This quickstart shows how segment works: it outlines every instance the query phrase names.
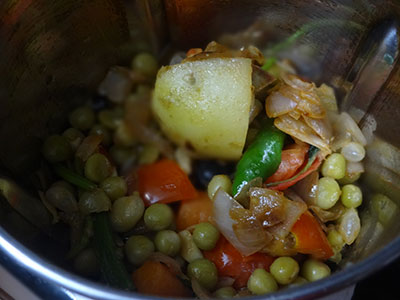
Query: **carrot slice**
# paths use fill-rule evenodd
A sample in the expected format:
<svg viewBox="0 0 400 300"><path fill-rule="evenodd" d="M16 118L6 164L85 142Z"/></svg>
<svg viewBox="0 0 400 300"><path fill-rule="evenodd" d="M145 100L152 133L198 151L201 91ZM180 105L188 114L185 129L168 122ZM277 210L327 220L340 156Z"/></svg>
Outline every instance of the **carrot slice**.
<svg viewBox="0 0 400 300"><path fill-rule="evenodd" d="M133 272L132 276L133 282L136 287L138 292L140 293L157 296L166 297L190 297L193 295L191 293L175 275L171 273L167 267L160 262L152 261L146 261L140 268Z"/></svg>
<svg viewBox="0 0 400 300"><path fill-rule="evenodd" d="M177 213L176 220L177 229L180 231L185 229L193 225L204 222L208 222L212 220L212 207L213 205L207 194L203 192L201 192L198 197L188 200L181 202Z"/></svg>

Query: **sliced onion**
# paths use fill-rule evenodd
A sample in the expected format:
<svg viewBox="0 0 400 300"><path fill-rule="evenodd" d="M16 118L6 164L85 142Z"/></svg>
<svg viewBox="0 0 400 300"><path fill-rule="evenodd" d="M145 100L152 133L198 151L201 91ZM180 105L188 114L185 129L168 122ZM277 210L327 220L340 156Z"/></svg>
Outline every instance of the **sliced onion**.
<svg viewBox="0 0 400 300"><path fill-rule="evenodd" d="M360 223L360 219L358 215L357 210L354 208L348 208L350 209L346 209L339 222L338 230L342 236L344 240L347 245L351 245L354 242L358 235L360 231L361 226Z"/></svg>
<svg viewBox="0 0 400 300"><path fill-rule="evenodd" d="M332 129L331 125L326 118L320 119L315 119L310 117L304 116L303 115L304 120L308 126L314 130L314 132L318 134L322 139L328 143L330 142L333 136Z"/></svg>
<svg viewBox="0 0 400 300"><path fill-rule="evenodd" d="M309 144L313 145L318 148L322 151L324 155L330 154L331 152L329 145L317 135L314 132L302 119L296 120L289 116L285 115L279 117L275 119L274 124L277 128L286 133L300 140Z"/></svg>
<svg viewBox="0 0 400 300"><path fill-rule="evenodd" d="M315 205L318 193L318 181L319 175L318 171L314 171L303 179L301 180L293 186L294 191L309 205Z"/></svg>
<svg viewBox="0 0 400 300"><path fill-rule="evenodd" d="M285 218L283 222L277 225L268 228L268 231L275 237L281 238L285 238L289 233L291 229L296 222L300 217L307 209L307 205L303 202L299 202L290 200L286 198L287 202L285 204Z"/></svg>
<svg viewBox="0 0 400 300"><path fill-rule="evenodd" d="M364 166L362 162L347 162L346 167L346 173L349 174L356 174L363 173L365 171Z"/></svg>
<svg viewBox="0 0 400 300"><path fill-rule="evenodd" d="M202 287L196 279L192 279L191 281L192 289L195 295L200 299L208 299L212 298L208 291Z"/></svg>
<svg viewBox="0 0 400 300"><path fill-rule="evenodd" d="M284 114L288 113L293 110L297 107L297 102L296 102L289 98L284 96L278 91L271 93L266 100L265 105L267 115L271 118L275 118Z"/></svg>
<svg viewBox="0 0 400 300"><path fill-rule="evenodd" d="M231 277L219 277L218 282L216 288L227 287L228 287L233 285L236 279Z"/></svg>
<svg viewBox="0 0 400 300"><path fill-rule="evenodd" d="M335 206L328 210L325 210L315 205L311 205L310 208L319 219L321 222L325 223L327 222L336 220L340 218L344 212L345 209L343 205L339 202L335 205Z"/></svg>
<svg viewBox="0 0 400 300"><path fill-rule="evenodd" d="M251 123L261 111L262 109L262 105L260 101L256 99L255 98L251 106L249 116L249 123Z"/></svg>
<svg viewBox="0 0 400 300"><path fill-rule="evenodd" d="M113 102L118 103L122 103L126 99L130 92L132 88L133 83L131 78L131 74L130 70L125 68L116 66L111 68L104 79L99 86L98 91L100 95L106 96Z"/></svg>
<svg viewBox="0 0 400 300"><path fill-rule="evenodd" d="M311 92L315 88L314 84L303 80L298 76L293 74L284 73L281 78L285 83L295 89L302 90L302 91Z"/></svg>
<svg viewBox="0 0 400 300"><path fill-rule="evenodd" d="M82 142L78 148L75 154L75 156L79 158L84 162L86 162L89 157L96 151L98 147L101 143L103 138L102 135L88 135Z"/></svg>
<svg viewBox="0 0 400 300"><path fill-rule="evenodd" d="M337 119L335 123L335 129L337 130L337 134L348 132L350 133L354 141L358 142L359 143L364 146L367 144L367 141L357 124L348 113L344 112L342 112Z"/></svg>
<svg viewBox="0 0 400 300"><path fill-rule="evenodd" d="M188 279L188 277L182 272L181 267L177 261L171 257L168 256L160 252L153 252L149 258L149 259L155 261L160 262L166 265L171 273L183 279Z"/></svg>
<svg viewBox="0 0 400 300"><path fill-rule="evenodd" d="M342 148L346 145L351 142L351 134L348 132L341 132L343 133L335 134L335 136L333 141L331 144L331 149L334 151L336 151Z"/></svg>
<svg viewBox="0 0 400 300"><path fill-rule="evenodd" d="M219 230L225 237L242 255L247 256L257 252L265 246L269 239L265 232L262 230L262 226L245 222L241 222L241 228L235 230L236 223L231 216L231 210L236 210L238 214L241 209L244 214L246 210L234 199L220 188L216 193L214 197L213 208L214 219ZM240 235L240 240L237 235Z"/></svg>
<svg viewBox="0 0 400 300"><path fill-rule="evenodd" d="M334 112L338 112L338 107L337 102L333 88L332 88L325 84L322 84L318 89L317 87L316 92L322 104L326 110Z"/></svg>
<svg viewBox="0 0 400 300"><path fill-rule="evenodd" d="M355 162L359 162L364 159L366 153L364 148L361 144L354 142L350 142L342 148L341 153L346 159L348 161Z"/></svg>

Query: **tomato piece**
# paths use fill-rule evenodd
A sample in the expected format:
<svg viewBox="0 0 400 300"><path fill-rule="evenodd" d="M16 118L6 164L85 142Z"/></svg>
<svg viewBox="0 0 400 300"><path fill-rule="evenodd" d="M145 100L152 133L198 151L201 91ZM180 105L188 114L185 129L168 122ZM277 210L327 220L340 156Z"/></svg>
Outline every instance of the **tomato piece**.
<svg viewBox="0 0 400 300"><path fill-rule="evenodd" d="M274 182L281 181L291 178L299 169L303 165L306 158L306 155L309 147L307 145L303 145L293 144L288 147L282 151L281 162L279 166L277 171L272 175L266 179L266 183L270 183Z"/></svg>
<svg viewBox="0 0 400 300"><path fill-rule="evenodd" d="M235 278L234 287L238 289L246 286L249 278L253 271L258 268L262 268L268 270L274 259L274 258L266 254L260 253L256 253L246 257L241 255L239 251L234 248L224 237L221 237L213 250L203 252L204 256L215 264L217 268L219 276L224 277L230 277Z"/></svg>
<svg viewBox="0 0 400 300"><path fill-rule="evenodd" d="M181 202L176 216L176 226L179 231L183 230L191 226L204 222L210 222L212 219L213 211L212 213L213 206L212 202L208 196L206 192L200 192L198 197Z"/></svg>
<svg viewBox="0 0 400 300"><path fill-rule="evenodd" d="M146 206L156 203L168 203L195 198L197 196L197 192L187 176L175 161L164 159L154 163L141 166L138 170L138 190Z"/></svg>
<svg viewBox="0 0 400 300"><path fill-rule="evenodd" d="M317 157L308 170L296 177L292 180L278 184L279 185L269 187L270 189L277 190L281 191L286 189L295 184L310 174L314 171L318 169L322 161L321 158Z"/></svg>
<svg viewBox="0 0 400 300"><path fill-rule="evenodd" d="M294 225L291 230L296 239L295 249L300 253L306 254L310 254L318 259L326 260L330 258L334 253L325 234L322 229L317 219L308 211L304 212L299 219Z"/></svg>

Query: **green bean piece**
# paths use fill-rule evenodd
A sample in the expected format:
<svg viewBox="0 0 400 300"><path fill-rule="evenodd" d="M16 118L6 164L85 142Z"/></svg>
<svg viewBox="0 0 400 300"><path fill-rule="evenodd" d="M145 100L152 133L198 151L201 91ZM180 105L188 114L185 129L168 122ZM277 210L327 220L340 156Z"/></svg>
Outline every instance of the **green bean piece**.
<svg viewBox="0 0 400 300"><path fill-rule="evenodd" d="M95 189L91 191L85 191L80 195L78 204L80 212L84 214L97 213L106 211L110 210L111 206L111 202L110 200L103 190L99 189Z"/></svg>
<svg viewBox="0 0 400 300"><path fill-rule="evenodd" d="M84 190L92 190L94 189L98 186L92 182L84 177L81 176L72 171L61 164L54 164L53 167L56 174L66 181Z"/></svg>
<svg viewBox="0 0 400 300"><path fill-rule="evenodd" d="M100 264L100 268L103 279L105 282L114 287L132 291L134 288L133 283L122 261L118 258L115 243L114 245L113 234L109 222L108 213L100 213L93 216L94 242L94 247Z"/></svg>
<svg viewBox="0 0 400 300"><path fill-rule="evenodd" d="M158 64L157 61L154 57L154 56L148 53L138 53L134 58L132 62L132 69L141 73L148 76L154 76L157 72L158 68Z"/></svg>
<svg viewBox="0 0 400 300"><path fill-rule="evenodd" d="M127 258L129 262L136 266L139 266L145 262L155 250L155 247L153 243L150 239L146 237L141 235L131 236L127 241L125 245L125 253Z"/></svg>
<svg viewBox="0 0 400 300"><path fill-rule="evenodd" d="M233 298L237 293L235 289L233 287L227 286L228 287L224 287L220 288L214 292L214 295L216 298L227 299Z"/></svg>
<svg viewBox="0 0 400 300"><path fill-rule="evenodd" d="M329 155L323 163L322 166L321 171L322 175L326 177L330 177L336 179L340 179L344 177L346 173L346 161L343 155L338 153L334 153L330 155Z"/></svg>
<svg viewBox="0 0 400 300"><path fill-rule="evenodd" d="M128 231L134 227L143 215L144 209L144 204L137 191L130 196L124 197L119 198L113 203L110 216L111 218L111 224L113 229L118 232L124 232Z"/></svg>
<svg viewBox="0 0 400 300"><path fill-rule="evenodd" d="M172 257L176 256L179 252L181 247L181 241L179 236L175 231L171 230L162 230L157 233L154 239L155 247L156 245L157 250L167 255Z"/></svg>
<svg viewBox="0 0 400 300"><path fill-rule="evenodd" d="M217 284L218 278L218 274L217 269L213 262L207 259L201 258L203 259L198 259L190 263L187 268L187 272L189 277L197 280L200 285L204 288L208 290L213 290Z"/></svg>
<svg viewBox="0 0 400 300"><path fill-rule="evenodd" d="M329 209L333 207L336 203L341 195L341 191L339 186L335 179L334 179L330 177L323 177L319 179L318 184L318 188L317 203L316 203L320 208L325 209Z"/></svg>
<svg viewBox="0 0 400 300"><path fill-rule="evenodd" d="M87 130L91 128L94 124L95 120L95 115L92 109L86 106L83 106L76 109L70 113L69 117L69 121L72 127L82 130Z"/></svg>
<svg viewBox="0 0 400 300"><path fill-rule="evenodd" d="M80 274L86 276L93 276L97 275L100 271L100 268L96 253L93 248L87 248L83 250L75 257L73 264L74 269Z"/></svg>
<svg viewBox="0 0 400 300"><path fill-rule="evenodd" d="M215 194L219 188L222 188L222 190L229 194L232 190L232 183L228 175L215 175L211 180L208 185L207 190L209 197L212 201Z"/></svg>
<svg viewBox="0 0 400 300"><path fill-rule="evenodd" d="M60 184L53 184L45 193L47 201L60 210L65 212L70 213L74 212L78 210L78 205L73 191L69 188Z"/></svg>
<svg viewBox="0 0 400 300"><path fill-rule="evenodd" d="M215 246L218 240L220 235L218 230L215 226L210 223L206 222L204 222L196 225L194 230L193 233L193 240L198 247L203 250L212 250Z"/></svg>
<svg viewBox="0 0 400 300"><path fill-rule="evenodd" d="M117 176L113 176L107 178L101 182L100 186L106 193L110 198L113 201L126 195L127 191L127 185L126 180L121 177Z"/></svg>
<svg viewBox="0 0 400 300"><path fill-rule="evenodd" d="M79 130L75 128L72 127L65 130L62 135L68 140L70 144L73 151L76 151L81 143L85 137L83 133Z"/></svg>
<svg viewBox="0 0 400 300"><path fill-rule="evenodd" d="M121 111L115 110L106 109L101 111L98 114L98 118L101 124L105 126L107 128L111 130L115 130L121 124L123 117L123 113L119 112Z"/></svg>
<svg viewBox="0 0 400 300"><path fill-rule="evenodd" d="M111 141L111 133L110 133L108 128L101 124L96 124L90 129L89 134L90 135L100 135L103 137L102 142L103 145L106 146L110 145Z"/></svg>
<svg viewBox="0 0 400 300"><path fill-rule="evenodd" d="M259 177L265 179L274 173L278 168L281 161L281 155L285 137L284 133L273 126L272 120L269 120L260 131L253 142L245 152L237 165L235 176L232 186L232 195L236 196L245 185L253 179Z"/></svg>
<svg viewBox="0 0 400 300"><path fill-rule="evenodd" d="M295 280L299 272L299 266L297 262L297 261L290 257L279 257L274 261L270 267L270 271L273 276L278 283L284 285L286 285L290 283Z"/></svg>
<svg viewBox="0 0 400 300"><path fill-rule="evenodd" d="M173 220L173 212L171 208L167 205L165 204L157 203L150 206L145 210L144 217L144 221L147 227L151 230L155 231L159 231L165 229L167 229L172 224Z"/></svg>
<svg viewBox="0 0 400 300"><path fill-rule="evenodd" d="M314 259L307 259L303 264L301 268L301 275L307 280L312 282L315 281L322 279L330 275L331 271L329 267L330 266L328 266L322 262Z"/></svg>
<svg viewBox="0 0 400 300"><path fill-rule="evenodd" d="M273 276L268 272L264 269L258 269L254 270L247 283L247 286L250 292L256 295L260 295L270 293L278 290L278 286Z"/></svg>
<svg viewBox="0 0 400 300"><path fill-rule="evenodd" d="M362 204L362 193L361 189L357 186L352 184L348 184L342 187L341 201L344 206L348 208L356 208Z"/></svg>
<svg viewBox="0 0 400 300"><path fill-rule="evenodd" d="M72 155L72 149L70 145L68 140L63 136L57 135L52 135L46 139L42 147L42 153L46 160L51 163L62 162L68 160Z"/></svg>
<svg viewBox="0 0 400 300"><path fill-rule="evenodd" d="M89 157L85 164L85 170L84 168L85 175L88 179L94 182L99 183L104 180L111 175L112 169L112 167L109 161L103 154L99 153L95 153Z"/></svg>

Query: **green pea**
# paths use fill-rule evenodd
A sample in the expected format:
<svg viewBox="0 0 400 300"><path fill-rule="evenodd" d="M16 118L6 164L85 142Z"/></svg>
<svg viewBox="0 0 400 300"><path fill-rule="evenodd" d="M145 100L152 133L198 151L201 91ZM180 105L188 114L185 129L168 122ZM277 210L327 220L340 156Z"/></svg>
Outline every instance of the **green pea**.
<svg viewBox="0 0 400 300"><path fill-rule="evenodd" d="M213 225L207 222L203 223L201 223L196 225L194 230L193 233L193 239L195 243L200 249L205 250L212 250L215 246L219 238L219 232L217 228Z"/></svg>
<svg viewBox="0 0 400 300"><path fill-rule="evenodd" d="M112 228L118 232L125 232L133 228L136 224L141 218L143 214L144 210L144 204L137 191L130 196L126 197L122 197L115 200L112 206L110 215Z"/></svg>
<svg viewBox="0 0 400 300"><path fill-rule="evenodd" d="M69 121L72 127L82 130L87 130L91 128L94 124L95 120L95 115L92 109L88 107L84 106L83 106L76 109L70 113L69 117Z"/></svg>
<svg viewBox="0 0 400 300"><path fill-rule="evenodd" d="M312 282L315 281L322 279L330 275L331 271L329 267L330 266L328 266L322 262L314 259L307 259L303 264L301 270L301 275L307 280Z"/></svg>
<svg viewBox="0 0 400 300"><path fill-rule="evenodd" d="M75 258L73 264L74 269L79 273L85 276L94 276L98 274L100 270L100 268L98 260L95 252L93 248L89 248L82 250Z"/></svg>
<svg viewBox="0 0 400 300"><path fill-rule="evenodd" d="M308 281L304 278L300 276L296 276L298 277L288 286L290 287L294 287L302 285L308 283Z"/></svg>
<svg viewBox="0 0 400 300"><path fill-rule="evenodd" d="M215 194L219 188L222 188L222 190L229 194L231 191L232 187L232 183L228 175L215 175L211 180L208 185L207 190L209 197L212 201Z"/></svg>
<svg viewBox="0 0 400 300"><path fill-rule="evenodd" d="M158 251L170 256L175 256L179 253L181 246L181 241L179 236L175 231L169 230L162 230L157 233L154 240L155 245Z"/></svg>
<svg viewBox="0 0 400 300"><path fill-rule="evenodd" d="M317 202L316 204L323 209L329 209L333 207L335 205L339 198L341 193L340 187L336 181L336 180L330 177L324 177L319 179L318 184L318 189Z"/></svg>
<svg viewBox="0 0 400 300"><path fill-rule="evenodd" d="M158 158L160 154L160 153L159 149L155 146L150 144L146 144L148 145L145 145L139 155L139 164L150 164L156 161Z"/></svg>
<svg viewBox="0 0 400 300"><path fill-rule="evenodd" d="M120 166L128 162L133 161L135 157L135 153L133 149L131 148L126 147L118 145L115 145L110 148L110 154L113 160L116 164Z"/></svg>
<svg viewBox="0 0 400 300"><path fill-rule="evenodd" d="M85 191L80 195L78 204L79 208L80 211L85 214L96 213L110 210L111 206L111 202L110 200L103 190L99 189L96 189L92 191Z"/></svg>
<svg viewBox="0 0 400 300"><path fill-rule="evenodd" d="M72 156L72 149L69 142L65 137L58 135L53 135L49 137L45 140L45 141L42 148L42 153L46 160L52 163L60 162L64 161L68 159Z"/></svg>
<svg viewBox="0 0 400 300"><path fill-rule="evenodd" d="M64 131L63 135L69 142L73 150L76 151L79 146L85 137L83 133L79 130L75 128L71 127Z"/></svg>
<svg viewBox="0 0 400 300"><path fill-rule="evenodd" d="M114 201L115 200L126 195L127 191L127 186L126 181L121 177L117 176L113 176L107 178L101 182L100 186L110 198L110 199Z"/></svg>
<svg viewBox="0 0 400 300"><path fill-rule="evenodd" d="M321 171L322 175L326 177L331 177L335 179L340 179L344 177L346 173L346 161L343 155L338 153L334 153L327 157L322 166Z"/></svg>
<svg viewBox="0 0 400 300"><path fill-rule="evenodd" d="M100 124L95 124L91 129L89 133L89 135L100 135L103 137L102 142L102 144L106 146L110 145L111 141L111 135L109 131L104 125Z"/></svg>
<svg viewBox="0 0 400 300"><path fill-rule="evenodd" d="M342 249L345 243L341 234L336 230L332 230L328 232L327 238L331 246L336 249Z"/></svg>
<svg viewBox="0 0 400 300"><path fill-rule="evenodd" d="M250 292L257 295L260 295L273 292L278 290L278 286L273 276L268 272L264 269L255 269L247 282L247 286Z"/></svg>
<svg viewBox="0 0 400 300"><path fill-rule="evenodd" d="M112 169L111 165L109 161L104 155L99 153L95 153L89 157L85 164L85 169L84 171L87 178L92 181L98 183L102 181L111 175Z"/></svg>
<svg viewBox="0 0 400 300"><path fill-rule="evenodd" d="M132 69L141 73L145 75L151 76L155 75L158 69L158 64L156 59L151 54L147 53L140 53L135 56L132 62Z"/></svg>
<svg viewBox="0 0 400 300"><path fill-rule="evenodd" d="M361 174L362 173L354 173L348 174L346 171L346 175L342 178L338 180L339 184L343 185L350 184L355 182L360 178Z"/></svg>
<svg viewBox="0 0 400 300"><path fill-rule="evenodd" d="M157 203L152 205L147 208L144 214L144 221L146 225L150 230L159 231L165 229L166 229L172 224L173 220L173 211L168 205L164 204Z"/></svg>
<svg viewBox="0 0 400 300"><path fill-rule="evenodd" d="M270 271L273 276L278 283L281 284L286 285L290 283L295 280L299 272L299 266L297 262L297 261L290 257L279 257L274 261L270 267Z"/></svg>
<svg viewBox="0 0 400 300"><path fill-rule="evenodd" d="M122 121L123 117L123 113L118 110L105 109L105 110L100 111L98 114L98 118L101 124L107 128L113 130L117 129L117 128L120 124Z"/></svg>
<svg viewBox="0 0 400 300"><path fill-rule="evenodd" d="M224 287L220 288L214 292L214 296L217 298L228 298L228 299L233 297L237 294L236 290L232 287L228 286L229 287Z"/></svg>
<svg viewBox="0 0 400 300"><path fill-rule="evenodd" d="M153 242L148 238L139 234L138 236L131 236L127 241L125 245L125 253L128 261L134 265L138 266L144 263L150 256L154 252L155 248Z"/></svg>
<svg viewBox="0 0 400 300"><path fill-rule="evenodd" d="M357 186L352 184L348 184L342 187L341 201L344 206L348 208L355 208L361 205L362 201L362 193L361 189Z"/></svg>
<svg viewBox="0 0 400 300"><path fill-rule="evenodd" d="M218 274L217 269L213 262L212 262L207 259L199 259L192 262L188 264L187 272L189 277L197 280L202 287L208 290L214 289L217 283L218 279Z"/></svg>

